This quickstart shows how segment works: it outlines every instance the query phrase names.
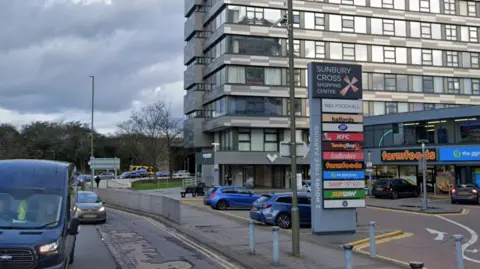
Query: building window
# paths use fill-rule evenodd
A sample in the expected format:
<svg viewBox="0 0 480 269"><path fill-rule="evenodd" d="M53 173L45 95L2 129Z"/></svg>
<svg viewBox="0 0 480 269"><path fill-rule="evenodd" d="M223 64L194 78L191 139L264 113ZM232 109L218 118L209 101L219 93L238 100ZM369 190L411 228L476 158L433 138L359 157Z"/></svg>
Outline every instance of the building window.
<svg viewBox="0 0 480 269"><path fill-rule="evenodd" d="M247 7L246 8L246 14L248 19L257 23L255 24L261 24L264 22L262 22L264 18L264 10L263 8Z"/></svg>
<svg viewBox="0 0 480 269"><path fill-rule="evenodd" d="M264 68L258 67L246 67L245 70L245 80L246 84L264 84L265 78L264 74L265 76Z"/></svg>
<svg viewBox="0 0 480 269"><path fill-rule="evenodd" d="M454 94L460 94L460 82L459 78L447 78L447 93Z"/></svg>
<svg viewBox="0 0 480 269"><path fill-rule="evenodd" d="M298 28L300 27L300 12L298 11L293 11L293 27Z"/></svg>
<svg viewBox="0 0 480 269"><path fill-rule="evenodd" d="M447 40L457 40L457 26L453 25L445 25L446 37Z"/></svg>
<svg viewBox="0 0 480 269"><path fill-rule="evenodd" d="M429 23L421 23L421 38L426 38L430 39L431 37L431 24Z"/></svg>
<svg viewBox="0 0 480 269"><path fill-rule="evenodd" d="M427 110L431 110L435 109L435 104L424 104L424 108L422 109Z"/></svg>
<svg viewBox="0 0 480 269"><path fill-rule="evenodd" d="M315 58L325 59L325 42L317 41L315 43Z"/></svg>
<svg viewBox="0 0 480 269"><path fill-rule="evenodd" d="M395 75L389 74L385 74L384 78L385 82L385 90L390 91L396 91L396 79Z"/></svg>
<svg viewBox="0 0 480 269"><path fill-rule="evenodd" d="M384 62L387 63L394 63L396 62L395 53L395 48L393 47L384 47Z"/></svg>
<svg viewBox="0 0 480 269"><path fill-rule="evenodd" d="M301 70L299 69L295 69L294 72L294 82L295 86L301 86ZM290 78L289 71L288 69L286 75L286 85L289 85L290 81L289 83Z"/></svg>
<svg viewBox="0 0 480 269"><path fill-rule="evenodd" d="M251 134L250 129L239 129L238 134L238 150L241 151L250 151L251 139Z"/></svg>
<svg viewBox="0 0 480 269"><path fill-rule="evenodd" d="M300 40L294 40L293 44L294 50L294 54L296 57L300 57ZM290 41L286 40L287 52L287 56L289 52L289 42Z"/></svg>
<svg viewBox="0 0 480 269"><path fill-rule="evenodd" d="M355 45L353 44L343 44L343 59L346 60L355 60Z"/></svg>
<svg viewBox="0 0 480 269"><path fill-rule="evenodd" d="M320 13L315 13L315 29L324 30L325 26L325 15Z"/></svg>
<svg viewBox="0 0 480 269"><path fill-rule="evenodd" d="M395 35L395 30L394 21L392 20L388 20L384 19L383 22L383 34L386 35L391 35L391 36Z"/></svg>
<svg viewBox="0 0 480 269"><path fill-rule="evenodd" d="M423 92L428 93L433 93L434 91L434 78L429 76L424 76L423 79Z"/></svg>
<svg viewBox="0 0 480 269"><path fill-rule="evenodd" d="M420 11L423 12L430 12L430 0L420 0Z"/></svg>
<svg viewBox="0 0 480 269"><path fill-rule="evenodd" d="M393 4L394 0L382 0L382 7L385 8L393 8L394 6Z"/></svg>
<svg viewBox="0 0 480 269"><path fill-rule="evenodd" d="M472 94L475 95L480 95L480 80L478 79L472 79Z"/></svg>
<svg viewBox="0 0 480 269"><path fill-rule="evenodd" d="M480 57L479 53L470 53L470 57L471 67L474 68L480 68L480 63L479 59Z"/></svg>
<svg viewBox="0 0 480 269"><path fill-rule="evenodd" d="M352 16L342 16L342 31L347 32L354 32L354 17Z"/></svg>
<svg viewBox="0 0 480 269"><path fill-rule="evenodd" d="M454 15L456 14L455 9L456 11L455 4L455 0L444 0L444 8L445 14L450 14Z"/></svg>
<svg viewBox="0 0 480 269"><path fill-rule="evenodd" d="M385 105L385 114L396 114L398 110L397 103L395 102L386 102Z"/></svg>
<svg viewBox="0 0 480 269"><path fill-rule="evenodd" d="M469 1L467 2L468 8L468 16L475 17L476 17L476 2L474 1Z"/></svg>
<svg viewBox="0 0 480 269"><path fill-rule="evenodd" d="M278 131L275 129L264 129L264 145L265 151L270 151L277 152L278 150Z"/></svg>
<svg viewBox="0 0 480 269"><path fill-rule="evenodd" d="M447 51L446 54L446 56L447 66L452 67L458 67L459 65L459 59L458 52L451 51Z"/></svg>
<svg viewBox="0 0 480 269"><path fill-rule="evenodd" d="M476 27L469 27L469 41L474 42L478 42L478 28Z"/></svg>
<svg viewBox="0 0 480 269"><path fill-rule="evenodd" d="M433 63L432 50L424 49L422 49L422 64L425 65L432 65Z"/></svg>

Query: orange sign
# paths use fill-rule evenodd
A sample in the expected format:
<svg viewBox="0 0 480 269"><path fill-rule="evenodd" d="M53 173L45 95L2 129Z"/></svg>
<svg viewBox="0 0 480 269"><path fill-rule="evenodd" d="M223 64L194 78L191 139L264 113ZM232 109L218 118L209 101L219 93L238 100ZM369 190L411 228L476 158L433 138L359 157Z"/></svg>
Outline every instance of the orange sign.
<svg viewBox="0 0 480 269"><path fill-rule="evenodd" d="M396 162L400 161L401 162L416 161L420 161L422 158L422 151L417 149L411 149L409 150L400 151L392 150L386 150L381 152L381 160L384 162ZM426 150L425 151L425 157L427 161L432 161L437 160L437 156L436 151L435 149L428 149Z"/></svg>

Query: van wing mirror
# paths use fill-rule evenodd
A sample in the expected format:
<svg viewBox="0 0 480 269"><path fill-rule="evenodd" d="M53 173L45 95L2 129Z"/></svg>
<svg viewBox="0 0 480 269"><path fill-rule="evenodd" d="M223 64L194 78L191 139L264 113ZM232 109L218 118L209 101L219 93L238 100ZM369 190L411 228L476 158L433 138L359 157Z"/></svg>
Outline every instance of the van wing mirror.
<svg viewBox="0 0 480 269"><path fill-rule="evenodd" d="M70 226L68 230L68 233L71 235L77 235L79 232L78 233L80 222L79 218L73 218L71 221Z"/></svg>

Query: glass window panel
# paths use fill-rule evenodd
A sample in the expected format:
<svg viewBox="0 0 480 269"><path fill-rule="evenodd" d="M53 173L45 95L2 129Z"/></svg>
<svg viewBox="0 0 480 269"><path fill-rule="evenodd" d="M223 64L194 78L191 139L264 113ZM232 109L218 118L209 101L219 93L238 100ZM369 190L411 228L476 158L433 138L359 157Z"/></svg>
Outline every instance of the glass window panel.
<svg viewBox="0 0 480 269"><path fill-rule="evenodd" d="M366 18L364 17L355 17L355 32L358 33L367 33L367 27Z"/></svg>
<svg viewBox="0 0 480 269"><path fill-rule="evenodd" d="M413 49L412 47L411 51L411 55L412 59L411 58L412 64L417 65L421 65L422 63L422 54L421 49Z"/></svg>
<svg viewBox="0 0 480 269"><path fill-rule="evenodd" d="M435 39L442 39L442 35L441 26L440 24L431 24L432 32L432 38Z"/></svg>
<svg viewBox="0 0 480 269"><path fill-rule="evenodd" d="M434 80L434 92L437 93L443 93L444 91L443 77L435 77Z"/></svg>
<svg viewBox="0 0 480 269"><path fill-rule="evenodd" d="M371 33L377 35L383 35L383 26L382 19L371 18Z"/></svg>
<svg viewBox="0 0 480 269"><path fill-rule="evenodd" d="M463 82L463 86L462 91L463 94L472 94L472 80L468 78L464 78L462 82Z"/></svg>
<svg viewBox="0 0 480 269"><path fill-rule="evenodd" d="M373 115L384 115L385 113L385 102L381 102L376 101L373 105Z"/></svg>
<svg viewBox="0 0 480 269"><path fill-rule="evenodd" d="M383 74L374 73L372 77L373 90L384 90L385 86L384 85L384 78Z"/></svg>
<svg viewBox="0 0 480 269"><path fill-rule="evenodd" d="M420 38L421 34L420 27L420 23L418 22L410 22L410 36L414 38Z"/></svg>
<svg viewBox="0 0 480 269"><path fill-rule="evenodd" d="M305 41L305 57L308 58L315 58L315 41Z"/></svg>
<svg viewBox="0 0 480 269"><path fill-rule="evenodd" d="M413 76L413 91L416 92L422 92L423 90L423 85L422 76Z"/></svg>
<svg viewBox="0 0 480 269"><path fill-rule="evenodd" d="M366 61L368 60L367 49L367 45L361 45L357 44L356 46L355 44L355 56L357 61Z"/></svg>
<svg viewBox="0 0 480 269"><path fill-rule="evenodd" d="M434 50L432 51L433 59L433 65L436 66L443 66L443 55L442 51L438 50Z"/></svg>
<svg viewBox="0 0 480 269"><path fill-rule="evenodd" d="M305 12L304 15L304 27L307 29L315 29L315 14L311 12Z"/></svg>
<svg viewBox="0 0 480 269"><path fill-rule="evenodd" d="M384 60L384 56L382 52L383 52L383 46L372 46L372 61L375 62L383 62Z"/></svg>
<svg viewBox="0 0 480 269"><path fill-rule="evenodd" d="M401 64L407 64L407 48L396 47L396 63Z"/></svg>
<svg viewBox="0 0 480 269"><path fill-rule="evenodd" d="M329 15L329 27L331 31L338 31L338 32L342 31L342 17L339 15Z"/></svg>
<svg viewBox="0 0 480 269"><path fill-rule="evenodd" d="M398 113L402 113L409 112L409 104L404 102L401 102L397 103L397 109Z"/></svg>
<svg viewBox="0 0 480 269"><path fill-rule="evenodd" d="M395 35L398 36L406 36L406 22L404 21L399 20L395 20Z"/></svg>
<svg viewBox="0 0 480 269"><path fill-rule="evenodd" d="M340 60L342 59L342 55L343 51L342 44L340 43L332 43L334 42L330 43L330 59L335 59Z"/></svg>
<svg viewBox="0 0 480 269"><path fill-rule="evenodd" d="M396 76L397 82L397 89L398 91L407 92L409 88L408 87L408 76L406 75L398 75Z"/></svg>

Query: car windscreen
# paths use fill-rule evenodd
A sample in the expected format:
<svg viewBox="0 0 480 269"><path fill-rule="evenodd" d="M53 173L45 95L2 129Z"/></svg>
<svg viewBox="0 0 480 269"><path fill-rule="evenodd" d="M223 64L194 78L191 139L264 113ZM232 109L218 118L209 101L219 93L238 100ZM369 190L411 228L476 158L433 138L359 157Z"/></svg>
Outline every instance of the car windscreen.
<svg viewBox="0 0 480 269"><path fill-rule="evenodd" d="M388 179L378 179L377 181L376 179L375 186L381 187L388 186L390 180Z"/></svg>
<svg viewBox="0 0 480 269"><path fill-rule="evenodd" d="M270 195L262 195L262 196L258 198L255 202L258 203L263 203L269 201L271 197Z"/></svg>
<svg viewBox="0 0 480 269"><path fill-rule="evenodd" d="M311 180L307 180L306 182L308 186L311 186Z"/></svg>
<svg viewBox="0 0 480 269"><path fill-rule="evenodd" d="M213 193L218 189L214 187L210 188L209 188L207 192L208 193Z"/></svg>
<svg viewBox="0 0 480 269"><path fill-rule="evenodd" d="M460 184L456 185L455 189L457 189L459 191L470 191L474 189L475 189L475 185L473 184Z"/></svg>
<svg viewBox="0 0 480 269"><path fill-rule="evenodd" d="M83 192L79 192L77 198L77 203L97 203L101 202L100 198L94 193L87 192L81 193Z"/></svg>
<svg viewBox="0 0 480 269"><path fill-rule="evenodd" d="M63 197L63 190L24 188L0 188L0 229L37 229L52 228L58 226L62 217Z"/></svg>

